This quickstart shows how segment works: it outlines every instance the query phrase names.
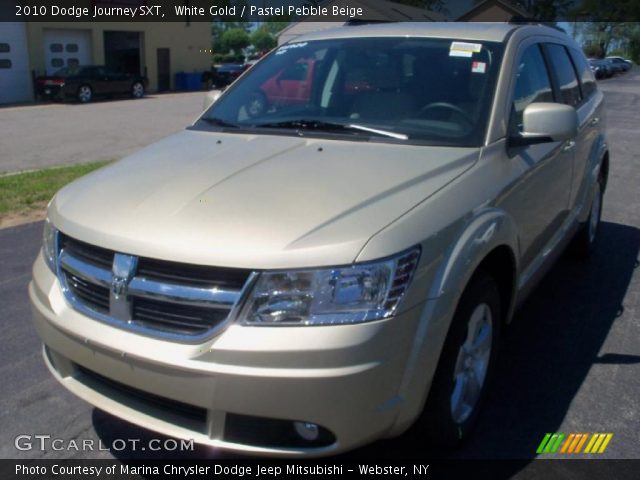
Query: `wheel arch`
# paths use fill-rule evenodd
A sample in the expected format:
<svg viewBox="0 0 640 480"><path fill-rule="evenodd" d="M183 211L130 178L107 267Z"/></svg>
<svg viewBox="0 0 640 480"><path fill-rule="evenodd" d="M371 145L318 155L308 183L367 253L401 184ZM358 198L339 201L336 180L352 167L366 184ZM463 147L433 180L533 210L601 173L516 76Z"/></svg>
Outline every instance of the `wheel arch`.
<svg viewBox="0 0 640 480"><path fill-rule="evenodd" d="M405 398L407 405L390 431L391 436L407 429L419 415L426 401L450 326L462 293L477 271L481 269L494 276L500 292L503 324L511 320L516 302L519 242L515 222L505 211L497 208L487 208L469 222L445 254L430 288L427 300L422 310L399 390L399 398Z"/></svg>

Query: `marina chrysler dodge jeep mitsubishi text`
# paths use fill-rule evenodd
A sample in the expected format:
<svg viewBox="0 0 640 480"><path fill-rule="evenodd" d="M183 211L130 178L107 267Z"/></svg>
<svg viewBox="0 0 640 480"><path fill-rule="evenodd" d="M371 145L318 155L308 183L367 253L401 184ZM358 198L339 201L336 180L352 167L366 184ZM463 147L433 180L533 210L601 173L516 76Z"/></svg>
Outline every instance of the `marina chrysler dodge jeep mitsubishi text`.
<svg viewBox="0 0 640 480"><path fill-rule="evenodd" d="M511 320L514 310L568 244L577 252L588 255L596 238L609 164L601 94L585 57L569 37L549 27L531 25L398 23L348 26L306 35L274 50L221 94L209 95L212 103L191 127L61 189L49 204L42 251L35 263L29 293L48 368L64 387L101 409L155 431L238 452L279 456L326 455L399 434L416 422L425 434L452 446L467 436L475 423L493 369L501 328Z"/></svg>

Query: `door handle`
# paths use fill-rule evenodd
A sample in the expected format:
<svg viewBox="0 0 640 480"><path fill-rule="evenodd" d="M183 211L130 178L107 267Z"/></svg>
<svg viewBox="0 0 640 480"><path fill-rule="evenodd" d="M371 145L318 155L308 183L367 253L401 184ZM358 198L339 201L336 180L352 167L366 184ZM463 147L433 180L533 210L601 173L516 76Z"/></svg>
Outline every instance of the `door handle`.
<svg viewBox="0 0 640 480"><path fill-rule="evenodd" d="M600 121L599 117L595 117L591 120L590 125L592 126L596 126L598 125Z"/></svg>
<svg viewBox="0 0 640 480"><path fill-rule="evenodd" d="M575 147L576 143L574 140L570 140L568 141L567 141L562 150L564 152L568 152L572 150Z"/></svg>

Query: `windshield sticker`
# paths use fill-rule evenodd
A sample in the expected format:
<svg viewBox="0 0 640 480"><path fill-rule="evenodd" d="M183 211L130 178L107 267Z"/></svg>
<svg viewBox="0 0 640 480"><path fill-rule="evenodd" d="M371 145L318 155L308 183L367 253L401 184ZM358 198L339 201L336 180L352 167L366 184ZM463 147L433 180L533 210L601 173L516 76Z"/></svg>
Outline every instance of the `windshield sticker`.
<svg viewBox="0 0 640 480"><path fill-rule="evenodd" d="M466 57L471 57L475 53L480 52L482 48L482 44L461 42L452 42L450 48L449 56Z"/></svg>
<svg viewBox="0 0 640 480"><path fill-rule="evenodd" d="M276 51L276 55L279 55L287 52L288 50L292 49L305 47L307 44L307 42L297 42L299 43L286 44L281 47Z"/></svg>
<svg viewBox="0 0 640 480"><path fill-rule="evenodd" d="M483 62L474 61L473 63L472 61L472 67L471 69L473 73L483 73L483 75L486 71L486 64L487 63Z"/></svg>

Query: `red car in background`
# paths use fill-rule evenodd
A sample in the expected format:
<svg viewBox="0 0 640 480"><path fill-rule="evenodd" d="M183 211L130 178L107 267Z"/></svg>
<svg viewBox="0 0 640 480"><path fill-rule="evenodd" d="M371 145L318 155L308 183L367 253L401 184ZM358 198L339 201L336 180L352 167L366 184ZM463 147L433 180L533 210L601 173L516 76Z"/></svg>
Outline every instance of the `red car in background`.
<svg viewBox="0 0 640 480"><path fill-rule="evenodd" d="M249 104L249 115L256 115L271 107L298 105L303 105L309 102L316 68L317 60L313 59L302 59L292 65L283 69L277 74L262 84L260 93L256 94ZM351 80L346 82L345 93L371 90L371 86L368 82Z"/></svg>

